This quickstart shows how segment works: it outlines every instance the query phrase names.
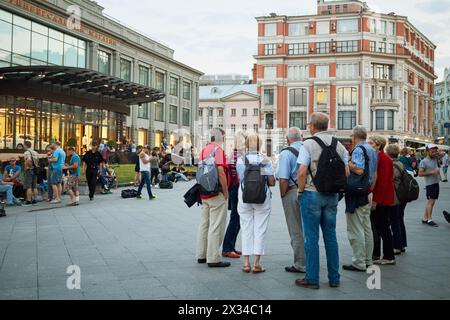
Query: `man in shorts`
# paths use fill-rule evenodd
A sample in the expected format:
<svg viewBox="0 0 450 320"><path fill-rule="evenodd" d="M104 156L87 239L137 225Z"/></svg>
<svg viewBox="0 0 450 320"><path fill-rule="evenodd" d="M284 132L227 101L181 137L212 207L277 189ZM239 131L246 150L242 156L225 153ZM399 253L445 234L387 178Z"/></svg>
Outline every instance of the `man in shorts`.
<svg viewBox="0 0 450 320"><path fill-rule="evenodd" d="M57 141L54 144L55 149L52 156L49 160L52 166L52 170L51 179L50 183L53 190L53 200L49 203L53 204L57 204L61 203L62 185L63 168L65 161L66 156L65 152L61 149L61 143Z"/></svg>
<svg viewBox="0 0 450 320"><path fill-rule="evenodd" d="M78 188L80 180L81 166L81 159L76 152L74 147L68 147L68 155L70 159L69 165L64 166L62 170L69 170L70 174L67 181L67 186L68 192L70 196L70 201L67 206L79 206L79 190Z"/></svg>
<svg viewBox="0 0 450 320"><path fill-rule="evenodd" d="M419 167L419 176L424 178L426 186L426 195L428 200L426 205L424 217L421 223L434 227L439 227L432 219L432 214L434 206L436 202L439 198L440 188L439 184L441 180L440 170L438 161L439 153L438 146L434 144L430 144L427 146L428 156L421 161Z"/></svg>
<svg viewBox="0 0 450 320"><path fill-rule="evenodd" d="M36 206L37 204L35 197L37 186L37 179L36 170L39 166L39 161L37 151L33 150L32 145L30 141L25 141L24 146L25 150L24 155L25 166L24 175L25 200L24 206Z"/></svg>

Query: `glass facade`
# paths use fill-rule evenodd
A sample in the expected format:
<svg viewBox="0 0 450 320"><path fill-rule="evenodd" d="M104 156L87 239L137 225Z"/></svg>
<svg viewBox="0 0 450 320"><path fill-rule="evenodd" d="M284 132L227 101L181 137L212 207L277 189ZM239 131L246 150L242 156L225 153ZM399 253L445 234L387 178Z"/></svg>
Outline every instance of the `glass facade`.
<svg viewBox="0 0 450 320"><path fill-rule="evenodd" d="M85 41L21 17L7 12L0 9L0 67L5 67L23 65L62 65L72 67L86 68L86 43Z"/></svg>
<svg viewBox="0 0 450 320"><path fill-rule="evenodd" d="M32 142L34 148L39 151L46 151L54 141L61 141L63 147L67 146L69 142L75 141L78 148L81 146L81 139L85 133L88 138L99 139L104 139L116 141L118 137L118 121L121 115L111 111L96 109L90 109L84 107L22 97L4 96L0 96L0 150L21 150L27 140Z"/></svg>

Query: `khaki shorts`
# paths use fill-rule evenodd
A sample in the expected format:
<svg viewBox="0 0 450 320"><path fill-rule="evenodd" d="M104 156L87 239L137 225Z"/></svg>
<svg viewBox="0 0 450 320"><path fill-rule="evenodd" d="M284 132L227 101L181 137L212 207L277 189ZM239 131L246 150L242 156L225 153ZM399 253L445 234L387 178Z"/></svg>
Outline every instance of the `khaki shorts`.
<svg viewBox="0 0 450 320"><path fill-rule="evenodd" d="M81 179L77 176L69 176L67 182L67 188L75 192L78 192L78 188L80 180Z"/></svg>

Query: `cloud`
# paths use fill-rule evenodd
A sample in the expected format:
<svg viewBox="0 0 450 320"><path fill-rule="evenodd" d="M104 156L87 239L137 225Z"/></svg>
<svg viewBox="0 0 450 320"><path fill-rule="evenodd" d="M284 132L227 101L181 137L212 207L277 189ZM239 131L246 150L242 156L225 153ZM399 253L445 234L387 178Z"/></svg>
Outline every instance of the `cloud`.
<svg viewBox="0 0 450 320"><path fill-rule="evenodd" d="M148 1L98 0L99 4L105 7L105 12L114 17L162 42L175 50L175 59L210 74L219 73L231 73L250 74L254 60L252 56L257 50L257 25L254 18L258 16L267 15L272 12L289 15L301 15L314 14L316 10L316 0L285 0L276 2L272 0L234 0L220 1L200 0L188 1L182 0ZM449 65L448 54L450 50L450 31L447 27L450 14L450 0L368 0L368 5L372 10L385 13L395 12L399 15L406 15L411 22L439 47L436 52L436 73L442 78L444 66Z"/></svg>

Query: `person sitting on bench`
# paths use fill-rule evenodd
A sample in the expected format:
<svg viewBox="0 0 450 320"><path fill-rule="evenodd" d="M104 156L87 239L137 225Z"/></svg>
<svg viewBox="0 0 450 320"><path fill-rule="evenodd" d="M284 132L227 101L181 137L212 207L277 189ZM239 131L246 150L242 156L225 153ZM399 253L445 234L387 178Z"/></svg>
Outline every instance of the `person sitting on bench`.
<svg viewBox="0 0 450 320"><path fill-rule="evenodd" d="M4 170L3 176L5 182L12 182L13 184L13 195L17 198L21 198L23 197L23 193L24 191L23 186L20 181L20 177L22 170L21 166L17 164L17 159L15 158L11 158L8 163Z"/></svg>
<svg viewBox="0 0 450 320"><path fill-rule="evenodd" d="M0 193L4 193L6 196L6 205L9 206L14 206L14 205L18 206L22 206L22 202L15 197L14 198L13 191L13 183L11 182L5 182L3 179L3 174L0 173Z"/></svg>

